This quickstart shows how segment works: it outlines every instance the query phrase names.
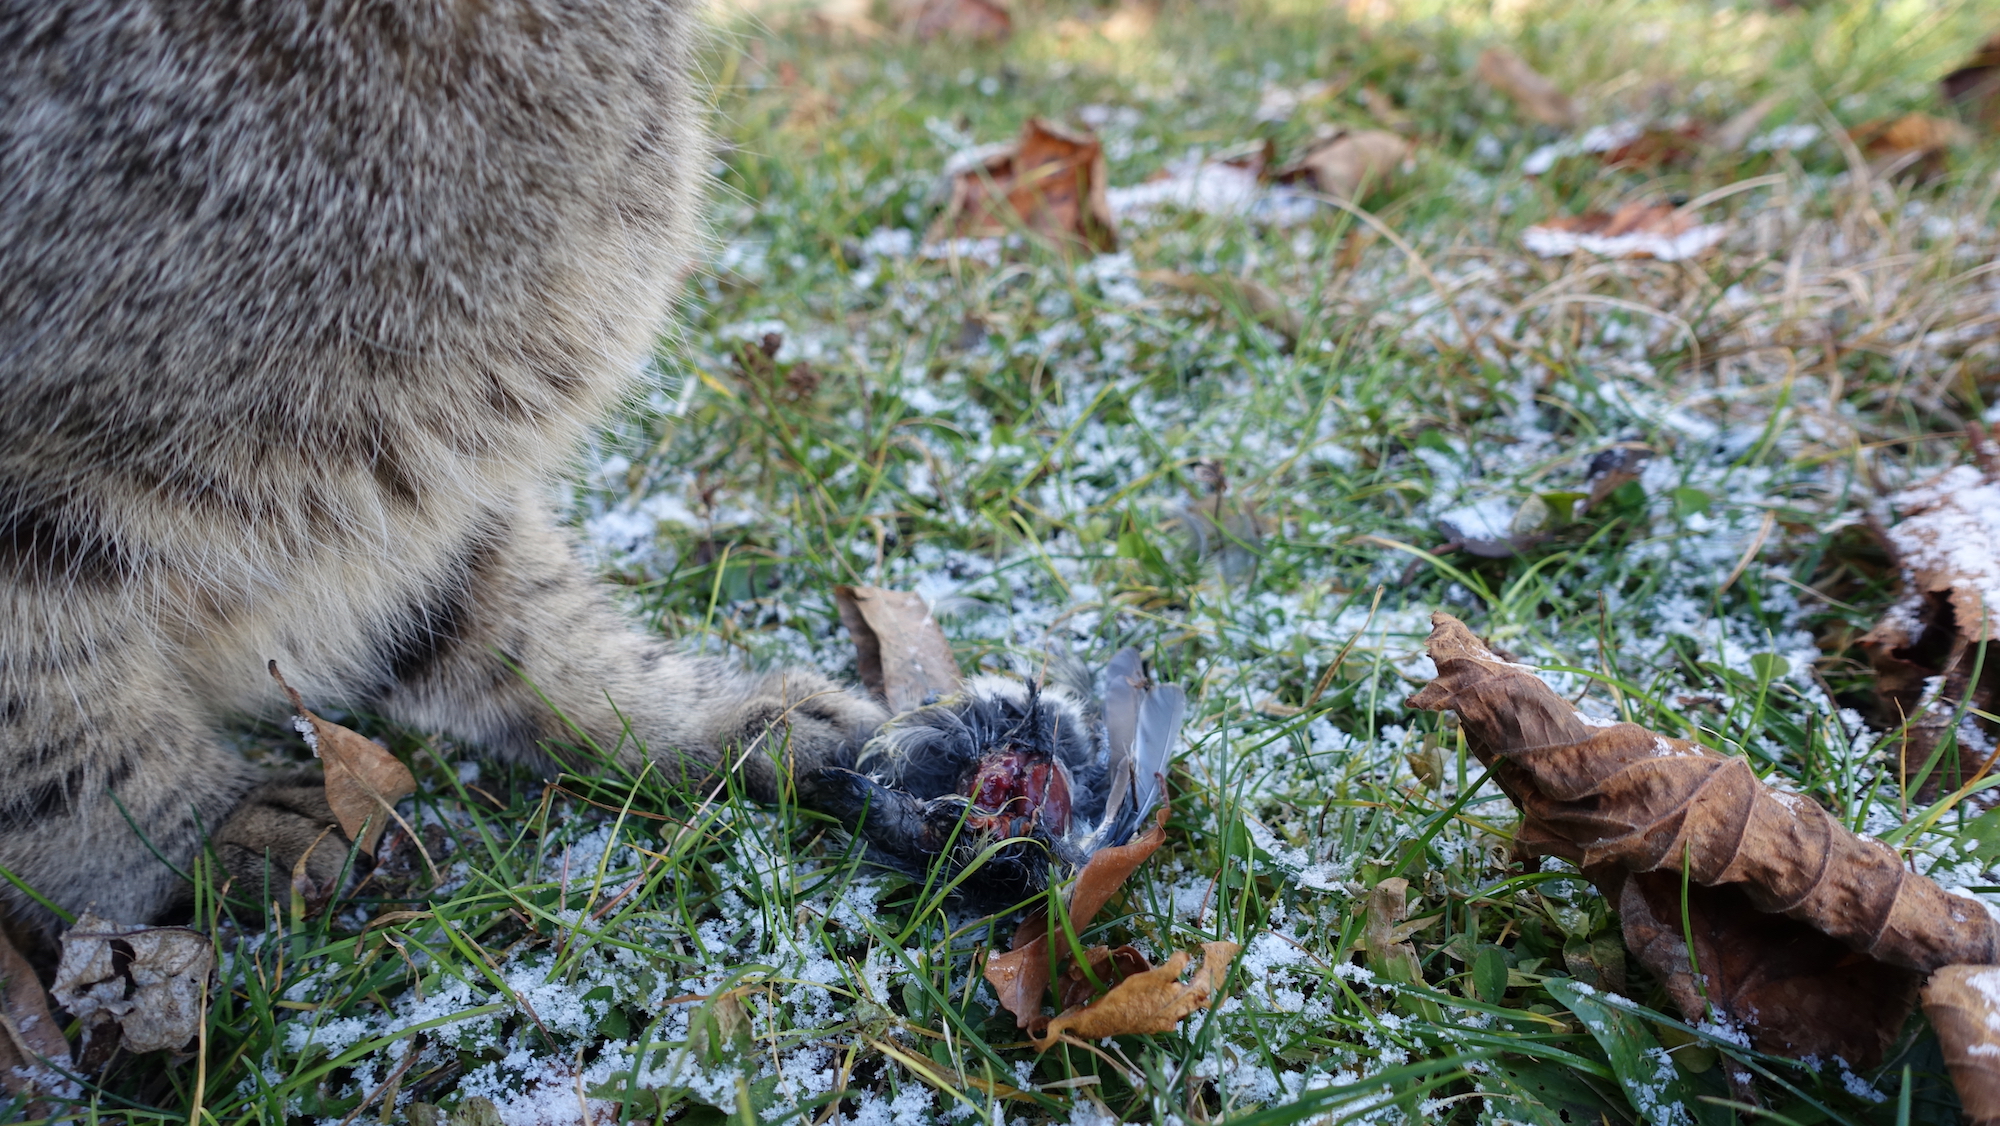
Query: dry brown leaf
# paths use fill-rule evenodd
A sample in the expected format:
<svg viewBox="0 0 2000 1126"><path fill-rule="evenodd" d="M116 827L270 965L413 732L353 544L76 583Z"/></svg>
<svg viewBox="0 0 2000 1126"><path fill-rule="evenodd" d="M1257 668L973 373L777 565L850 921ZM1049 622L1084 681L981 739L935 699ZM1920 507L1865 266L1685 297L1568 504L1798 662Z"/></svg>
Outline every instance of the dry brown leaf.
<svg viewBox="0 0 2000 1126"><path fill-rule="evenodd" d="M1942 172L1950 148L1970 144L1972 132L1959 122L1920 113L1909 113L1897 118L1876 119L1849 130L1849 137L1869 159L1875 175L1887 175L1906 172L1920 179L1929 179Z"/></svg>
<svg viewBox="0 0 2000 1126"><path fill-rule="evenodd" d="M358 843L363 854L372 855L393 815L393 805L416 790L415 780L409 769L382 746L349 729L318 717L304 706L300 695L285 682L273 660L268 670L288 696L297 714L294 724L323 765L328 801L347 839Z"/></svg>
<svg viewBox="0 0 2000 1126"><path fill-rule="evenodd" d="M1868 958L1805 923L1757 910L1739 887L1688 885L1688 925L1682 925L1680 874L1667 870L1628 875L1614 868L1588 871L1620 914L1625 945L1639 961L1660 978L1683 1014L1695 1016L1711 1001L1725 1014L1760 1014L1750 1029L1758 1048L1790 1056L1841 1057L1857 1067L1879 1058L1908 1015L1921 974ZM1687 955L1690 937L1694 948L1693 963Z"/></svg>
<svg viewBox="0 0 2000 1126"><path fill-rule="evenodd" d="M1746 762L1633 725L1588 721L1529 668L1500 660L1455 617L1435 613L1428 648L1439 676L1409 701L1413 707L1457 712L1470 747L1524 814L1515 846L1526 855L1556 855L1577 864L1627 915L1627 947L1664 979L1690 1018L1702 1016L1696 972L1706 979L1706 999L1749 1028L1759 1048L1795 1054L1841 1054L1857 1068L1879 1057L1907 1008L1913 975L1955 962L1990 963L2000 956L2000 924L1979 904L1908 870L1892 847L1850 831L1807 798L1766 788ZM1687 966L1685 948L1666 939L1682 931L1678 902L1683 868L1690 883L1689 926L1715 954L1697 967ZM1841 1021L1829 1023L1812 993L1840 982ZM1809 931L1836 940L1814 946Z"/></svg>
<svg viewBox="0 0 2000 1126"><path fill-rule="evenodd" d="M1114 949L1102 945L1090 947L1086 952L1089 971L1073 963L1065 970L1061 984L1061 1009L1068 1010L1087 1003L1096 995L1099 986L1111 987L1127 978L1153 969L1151 964L1136 947L1123 945Z"/></svg>
<svg viewBox="0 0 2000 1126"><path fill-rule="evenodd" d="M1178 979L1190 960L1188 953L1178 950L1164 964L1126 978L1100 998L1078 1008L1068 1009L1050 1021L1034 1042L1039 1050L1045 1050L1066 1035L1089 1042L1107 1036L1174 1031L1184 1017L1211 1004L1241 946L1230 942L1203 943L1203 959L1185 984Z"/></svg>
<svg viewBox="0 0 2000 1126"><path fill-rule="evenodd" d="M839 617L855 642L859 677L868 689L883 698L892 713L901 714L921 706L932 694L947 695L957 690L962 679L945 636L920 595L910 592L844 585L833 588Z"/></svg>
<svg viewBox="0 0 2000 1126"><path fill-rule="evenodd" d="M1211 299L1228 310L1247 312L1253 322L1267 326L1282 336L1288 348L1295 345L1304 328L1303 317L1288 305L1276 291L1256 280L1224 274L1195 274L1164 270L1149 270L1138 273L1139 280Z"/></svg>
<svg viewBox="0 0 2000 1126"><path fill-rule="evenodd" d="M1574 128L1580 119L1576 104L1552 82L1536 71L1517 55L1506 48L1496 47L1483 51L1478 62L1478 72L1481 78L1513 99L1523 112L1538 122L1564 129Z"/></svg>
<svg viewBox="0 0 2000 1126"><path fill-rule="evenodd" d="M1522 234L1523 245L1542 257L1556 257L1584 252L1612 258L1653 259L1673 261L1694 257L1714 247L1726 231L1719 225L1700 225L1693 216L1669 204L1629 201L1610 213L1598 211L1547 220L1527 228Z"/></svg>
<svg viewBox="0 0 2000 1126"><path fill-rule="evenodd" d="M1116 224L1106 194L1106 165L1101 143L1090 133L1067 130L1037 117L1027 122L1015 144L983 156L978 166L953 173L945 210L929 234L930 239L999 237L1022 229L1064 244L1080 244L1096 251L1111 251L1117 246Z"/></svg>
<svg viewBox="0 0 2000 1126"><path fill-rule="evenodd" d="M1850 138L1870 157L1897 156L1912 153L1929 153L1971 141L1970 132L1959 122L1920 113L1910 113L1894 119L1879 119L1862 124L1849 131Z"/></svg>
<svg viewBox="0 0 2000 1126"><path fill-rule="evenodd" d="M1904 744L1896 749L1906 779L1923 778L1918 795L1927 802L1942 788L1957 789L1993 764L1975 762L1929 764L1947 734L1951 733L1964 705L1990 711L2000 704L2000 663L1988 657L1974 685L1980 643L2000 637L2000 454L1981 433L1974 437L1975 465L1961 465L1890 497L1889 506L1898 519L1885 532L1903 573L1904 595L1860 641L1876 672L1881 722L1905 730Z"/></svg>
<svg viewBox="0 0 2000 1126"><path fill-rule="evenodd" d="M1996 34L1985 41L1972 57L1940 81L1941 89L1946 98L1963 109L1989 133L2000 127L2000 34Z"/></svg>
<svg viewBox="0 0 2000 1126"><path fill-rule="evenodd" d="M1646 128L1634 136L1599 153L1599 159L1604 165L1644 171L1656 170L1664 166L1686 163L1701 151L1706 129L1699 123L1690 123L1676 128Z"/></svg>
<svg viewBox="0 0 2000 1126"><path fill-rule="evenodd" d="M1010 951L988 957L984 973L1002 1006L1017 1017L1017 1027L1029 1028L1041 1021L1041 1001L1051 979L1052 922L1044 912L1037 912L1024 921L1015 933ZM1137 868L1165 842L1165 824L1171 810L1162 805L1153 828L1124 845L1101 848L1086 861L1070 891L1066 907L1073 927L1081 932Z"/></svg>
<svg viewBox="0 0 2000 1126"><path fill-rule="evenodd" d="M2000 1126L2000 966L1951 965L1939 969L1922 989L1922 1005L1936 1032L1948 1068L1968 1121L1974 1126Z"/></svg>
<svg viewBox="0 0 2000 1126"><path fill-rule="evenodd" d="M1398 928L1408 913L1407 897L1408 881L1398 877L1383 880L1372 889L1366 907L1366 925L1364 935L1370 970L1389 979L1406 983L1422 981L1421 972L1414 948L1404 940L1408 936Z"/></svg>
<svg viewBox="0 0 2000 1126"><path fill-rule="evenodd" d="M86 911L61 938L62 950L52 994L57 1002L84 1026L87 1043L113 1024L121 1030L124 1050L134 1053L181 1048L196 1036L202 1016L204 998L215 960L209 938L191 929L114 924Z"/></svg>
<svg viewBox="0 0 2000 1126"><path fill-rule="evenodd" d="M969 42L996 43L1009 38L1012 30L1010 10L995 0L925 0L915 16L914 29L916 36L926 42L940 38Z"/></svg>
<svg viewBox="0 0 2000 1126"><path fill-rule="evenodd" d="M1358 201L1369 191L1382 189L1394 178L1413 154L1412 144L1398 134L1382 130L1362 130L1340 133L1316 145L1291 164L1272 173L1281 182L1307 179L1317 191L1345 200Z"/></svg>
<svg viewBox="0 0 2000 1126"><path fill-rule="evenodd" d="M51 1067L69 1069L72 1063L69 1046L48 1007L47 996L30 964L0 931L0 1091L10 1096L26 1096L31 1100L63 1081ZM28 1108L28 1118L45 1117L51 1112L45 1107L31 1101Z"/></svg>

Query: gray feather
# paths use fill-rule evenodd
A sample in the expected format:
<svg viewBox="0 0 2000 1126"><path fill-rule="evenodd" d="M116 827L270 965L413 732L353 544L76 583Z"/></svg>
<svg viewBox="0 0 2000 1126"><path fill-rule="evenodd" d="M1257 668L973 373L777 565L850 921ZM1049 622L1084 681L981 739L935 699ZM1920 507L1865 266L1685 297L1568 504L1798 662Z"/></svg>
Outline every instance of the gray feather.
<svg viewBox="0 0 2000 1126"><path fill-rule="evenodd" d="M1107 799L1102 823L1107 826L1117 823L1124 801L1134 782L1132 765L1142 700L1150 682L1145 676L1139 651L1129 647L1116 652L1107 668L1103 710L1108 739Z"/></svg>
<svg viewBox="0 0 2000 1126"><path fill-rule="evenodd" d="M1130 773L1133 779L1132 801L1135 820L1146 817L1159 801L1165 771L1185 715L1186 699L1183 689L1178 684L1153 685L1139 703L1137 733L1133 749Z"/></svg>

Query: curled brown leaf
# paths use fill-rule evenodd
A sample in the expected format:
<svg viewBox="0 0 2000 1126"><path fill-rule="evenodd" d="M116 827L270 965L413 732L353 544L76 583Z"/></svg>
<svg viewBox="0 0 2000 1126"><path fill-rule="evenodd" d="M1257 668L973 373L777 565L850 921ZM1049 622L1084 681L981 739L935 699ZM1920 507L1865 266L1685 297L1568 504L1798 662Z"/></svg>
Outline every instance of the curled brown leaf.
<svg viewBox="0 0 2000 1126"><path fill-rule="evenodd" d="M1106 163L1101 142L1089 133L1070 130L1039 118L1029 119L1014 144L982 151L980 160L951 174L946 209L929 234L930 239L998 237L1023 229L1062 244L1077 244L1102 252L1117 248L1116 224L1107 196Z"/></svg>
<svg viewBox="0 0 2000 1126"><path fill-rule="evenodd" d="M1510 97L1524 113L1540 123L1564 129L1574 128L1578 124L1580 115L1574 102L1553 83L1510 50L1496 46L1483 52L1478 61L1478 73L1481 78Z"/></svg>
<svg viewBox="0 0 2000 1126"><path fill-rule="evenodd" d="M1203 959L1186 983L1178 980L1191 959L1185 951L1176 951L1164 964L1125 978L1100 998L1077 1008L1068 1009L1050 1021L1035 1041L1037 1048L1044 1051L1066 1035L1087 1041L1109 1036L1173 1031L1184 1017L1211 1004L1241 946L1230 942L1203 943Z"/></svg>
<svg viewBox="0 0 2000 1126"><path fill-rule="evenodd" d="M835 586L835 601L840 618L855 642L859 676L866 688L882 698L893 713L901 714L921 706L932 694L945 695L957 690L962 679L944 634L920 594L873 587Z"/></svg>
<svg viewBox="0 0 2000 1126"><path fill-rule="evenodd" d="M1051 962L1055 928L1045 912L1035 912L1017 928L1010 951L988 957L983 974L993 988L1000 1004L1017 1017L1017 1027L1031 1028L1041 1020L1041 1002L1055 969ZM1100 849L1085 863L1069 893L1067 910L1072 926L1079 931L1089 923L1135 870L1164 843L1168 808L1161 807L1154 827L1126 844Z"/></svg>
<svg viewBox="0 0 2000 1126"><path fill-rule="evenodd" d="M1407 942L1408 933L1399 927L1408 913L1408 880L1398 877L1382 880L1371 890L1366 907L1366 923L1364 937L1370 970L1386 978L1406 983L1422 981L1421 972L1414 947Z"/></svg>
<svg viewBox="0 0 2000 1126"><path fill-rule="evenodd" d="M1612 258L1679 260L1696 257L1712 249L1727 232L1722 225L1698 223L1693 216L1669 204L1629 201L1611 212L1593 211L1579 215L1553 218L1526 228L1522 234L1523 245L1543 258L1585 253Z"/></svg>
<svg viewBox="0 0 2000 1126"><path fill-rule="evenodd" d="M408 768L379 744L347 728L320 718L305 707L299 694L285 682L274 659L269 666L269 672L288 696L297 714L300 733L323 764L328 802L348 840L358 843L363 853L372 855L392 817L395 803L415 792L416 782Z"/></svg>
<svg viewBox="0 0 2000 1126"><path fill-rule="evenodd" d="M1281 181L1308 179L1317 191L1349 201L1360 200L1367 192L1385 187L1398 173L1414 153L1411 143L1398 134L1383 130L1359 130L1342 132L1314 146L1291 165L1274 171L1273 177Z"/></svg>
<svg viewBox="0 0 2000 1126"><path fill-rule="evenodd" d="M1942 787L1959 788L1994 764L1934 762L1948 735L1954 734L1967 706L1989 712L2000 705L2000 661L1980 658L1981 645L2000 636L2000 453L1980 434L1973 449L1975 464L1962 464L1891 496L1889 506L1898 519L1884 532L1903 574L1903 596L1860 641L1876 673L1881 709L1877 720L1902 730L1904 740L1895 750L1905 775L1926 802Z"/></svg>
<svg viewBox="0 0 2000 1126"><path fill-rule="evenodd" d="M1969 114L1986 132L1991 133L2000 125L2000 35L1994 35L1986 40L1963 64L1940 80L1941 93Z"/></svg>
<svg viewBox="0 0 2000 1126"><path fill-rule="evenodd" d="M1889 845L1853 833L1808 799L1765 787L1746 762L1638 726L1588 720L1526 667L1499 659L1455 617L1436 613L1428 646L1439 676L1409 701L1416 707L1457 712L1470 747L1524 814L1516 847L1527 855L1557 855L1575 863L1626 912L1628 948L1670 983L1685 1012L1698 1018L1705 1001L1749 1027L1759 1047L1800 1055L1839 1044L1853 1066L1878 1057L1907 1008L1913 974L1956 962L1991 963L2000 955L2000 927L1982 905L1909 871ZM1820 1028L1814 989L1847 1000L1842 1023ZM1672 936L1691 932L1711 960L1692 967ZM1678 907L1685 874L1690 918L1682 920Z"/></svg>
<svg viewBox="0 0 2000 1126"><path fill-rule="evenodd" d="M1869 160L1871 174L1878 176L1905 176L1921 181L1931 180L1943 173L1951 149L1969 144L1973 139L1972 131L1959 122L1922 113L1909 113L1900 117L1872 120L1849 130L1849 138Z"/></svg>
<svg viewBox="0 0 2000 1126"><path fill-rule="evenodd" d="M47 996L29 962L9 942L4 932L0 932L0 1092L32 1099L62 1081L58 1070L71 1067L70 1048L48 1007ZM30 1102L28 1117L45 1117L49 1108Z"/></svg>
<svg viewBox="0 0 2000 1126"><path fill-rule="evenodd" d="M2000 967L1957 965L1940 968L1922 990L1922 1005L1935 1030L1965 1114L1972 1126L2000 1126Z"/></svg>

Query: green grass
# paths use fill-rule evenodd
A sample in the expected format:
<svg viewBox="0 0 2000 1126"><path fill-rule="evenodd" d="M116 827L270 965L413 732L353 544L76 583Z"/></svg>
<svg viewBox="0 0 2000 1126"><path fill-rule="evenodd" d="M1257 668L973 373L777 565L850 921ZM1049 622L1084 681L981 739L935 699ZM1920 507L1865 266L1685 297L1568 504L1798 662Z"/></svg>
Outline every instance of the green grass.
<svg viewBox="0 0 2000 1126"><path fill-rule="evenodd" d="M1223 938L1247 946L1222 1003L1170 1033L1035 1053L978 979L979 959L1011 926L962 915L917 884L865 870L821 819L609 772L551 787L407 732L385 732L423 784L409 808L445 878L435 887L412 847L330 909L238 918L206 899L223 971L198 1056L117 1060L75 1107L81 1121L238 1123L406 1121L410 1105L492 1097L514 1121L597 1121L1112 1122L1956 1122L1957 1104L1920 1016L1879 1068L1860 1076L1758 1055L1672 1018L1663 990L1622 956L1615 915L1575 873L1512 862L1513 812L1440 716L1407 710L1431 610L1453 611L1592 707L1738 755L1867 832L1895 831L1913 809L1868 727L1871 679L1854 643L1896 596L1893 569L1853 521L1882 490L1960 457L1964 420L1985 415L1995 380L1992 280L1995 150L1965 149L1931 182L1858 182L1826 127L1938 106L1932 84L2000 20L1992 7L1824 2L1799 11L1697 3L1400 7L1382 19L1286 2L1200 7L1173 0L1146 35L1114 44L1088 26L1106 11L1021 9L1013 42L982 49L825 32L804 18L730 25L709 55L721 124L714 267L693 280L682 333L661 347L662 389L604 433L574 512L637 614L693 649L853 673L829 588L844 581L917 588L934 602L964 666L1031 673L1051 646L1096 662L1133 643L1192 693L1187 745L1174 766L1169 844L1083 937L1166 953ZM1133 185L1186 155L1269 137L1288 156L1324 125L1375 126L1364 90L1391 101L1420 145L1415 171L1365 202L1408 252L1335 210L1290 229L1177 212L1127 226L1120 256L1082 262L1030 243L992 264L878 252L931 222L936 171L959 144L1007 139L1030 114L1099 121L1114 185ZM1769 93L1783 98L1764 126L1818 124L1822 138L1787 152L1714 153L1666 170L1615 169L1575 157L1532 179L1519 166L1557 133L1528 125L1470 75L1480 49L1507 43L1586 101L1592 123L1681 115L1717 122ZM1636 198L1688 199L1761 177L1701 212L1734 233L1700 263L1534 259L1518 239L1532 221ZM1626 442L1658 451L1642 477L1512 559L1445 553L1438 517L1480 503L1504 516L1534 496L1562 509L1596 454ZM1391 875L1409 879L1421 983L1378 979L1355 954L1368 890ZM1295 348L1233 310L1139 280L1148 269L1243 275L1277 290L1305 321ZM1898 843L1947 884L2000 885L1976 810L1960 805ZM1756 1071L1762 1109L1731 1110L1717 1055ZM1257 120L1268 89L1329 82L1282 121ZM736 359L765 330L785 336L775 368ZM1629 1007L1574 989L1622 971Z"/></svg>

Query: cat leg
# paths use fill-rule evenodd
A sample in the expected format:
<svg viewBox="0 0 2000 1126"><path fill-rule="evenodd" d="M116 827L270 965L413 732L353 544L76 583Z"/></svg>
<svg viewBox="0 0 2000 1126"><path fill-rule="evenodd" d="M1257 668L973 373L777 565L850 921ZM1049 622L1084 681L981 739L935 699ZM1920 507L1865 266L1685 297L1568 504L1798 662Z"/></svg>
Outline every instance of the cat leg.
<svg viewBox="0 0 2000 1126"><path fill-rule="evenodd" d="M575 767L587 766L560 748L592 744L629 768L650 757L656 771L692 785L713 784L718 770L734 770L751 797L771 801L793 777L809 788L825 767L842 765L886 717L880 705L813 672L795 669L756 674L719 659L685 656L661 639L645 637L619 613L546 514L524 510L490 522L466 546L396 641L387 672L391 687L379 705L388 717L420 728L444 731L516 759L546 763L551 754Z"/></svg>
<svg viewBox="0 0 2000 1126"><path fill-rule="evenodd" d="M184 880L207 834L220 830L258 780L251 766L216 738L207 718L166 658L161 637L129 599L89 590L86 579L62 583L0 585L0 779L0 866L71 914L89 910L117 922L151 922L187 900ZM0 883L0 904L18 921L49 936L60 926L57 916L9 882ZM294 854L284 858L286 887Z"/></svg>

